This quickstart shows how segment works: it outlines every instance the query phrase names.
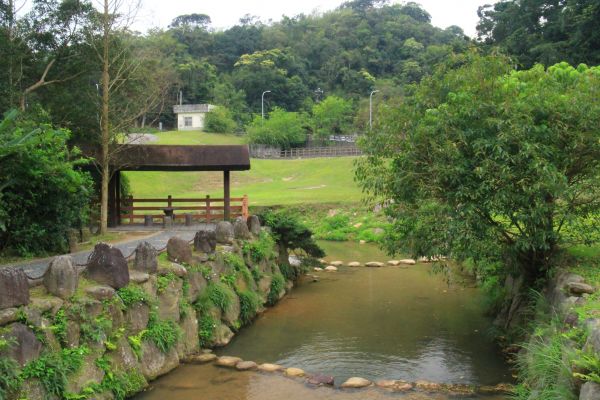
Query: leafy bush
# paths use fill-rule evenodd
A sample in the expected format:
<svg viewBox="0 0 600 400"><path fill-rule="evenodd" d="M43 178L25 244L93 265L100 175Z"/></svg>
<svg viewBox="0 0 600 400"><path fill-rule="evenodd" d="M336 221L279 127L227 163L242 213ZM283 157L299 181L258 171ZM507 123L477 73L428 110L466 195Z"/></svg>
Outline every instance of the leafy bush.
<svg viewBox="0 0 600 400"><path fill-rule="evenodd" d="M300 146L304 144L306 140L303 117L297 113L293 112L288 112L278 108L270 113L268 119L263 120L258 115L247 128L247 134L250 143L257 144L262 144L287 149Z"/></svg>
<svg viewBox="0 0 600 400"><path fill-rule="evenodd" d="M137 285L129 284L128 286L118 289L117 293L123 302L125 308L129 308L136 303L144 303L149 304L150 300L148 295L142 288Z"/></svg>
<svg viewBox="0 0 600 400"><path fill-rule="evenodd" d="M200 346L206 346L210 343L213 338L216 325L214 318L208 314L203 314L200 318L198 323Z"/></svg>
<svg viewBox="0 0 600 400"><path fill-rule="evenodd" d="M315 137L322 140L328 139L330 135L334 135L347 134L351 126L353 115L352 104L351 102L335 96L329 96L321 102L314 105L312 109L312 119Z"/></svg>
<svg viewBox="0 0 600 400"><path fill-rule="evenodd" d="M22 379L19 374L19 366L16 361L9 357L0 357L0 399L10 398L9 396L17 392L22 383ZM8 343L4 339L0 339L0 352Z"/></svg>
<svg viewBox="0 0 600 400"><path fill-rule="evenodd" d="M28 363L23 369L21 376L24 379L31 379L38 378L49 396L55 396L58 398L64 398L69 375L79 370L83 363L84 357L91 352L87 347L81 346L81 347L70 349L63 349L59 352L48 352L43 354L39 358Z"/></svg>
<svg viewBox="0 0 600 400"><path fill-rule="evenodd" d="M225 312L229 307L233 301L235 294L231 288L225 284L218 282L211 282L206 289L206 294L208 298L215 305Z"/></svg>
<svg viewBox="0 0 600 400"><path fill-rule="evenodd" d="M165 275L159 276L157 279L157 291L159 294L164 292L171 282L177 281L178 277L172 272L170 272Z"/></svg>
<svg viewBox="0 0 600 400"><path fill-rule="evenodd" d="M236 253L230 253L228 252L223 254L223 259L225 263L229 266L233 267L236 271L241 271L246 268L244 260Z"/></svg>
<svg viewBox="0 0 600 400"><path fill-rule="evenodd" d="M67 145L70 135L68 131L54 129L48 125L19 119L16 112L10 112L0 123L0 251L10 251L20 255L38 255L50 252L66 252L68 248L68 229L82 227L87 221L89 200L92 192L91 180L88 175L75 168L80 162L79 152L69 149Z"/></svg>
<svg viewBox="0 0 600 400"><path fill-rule="evenodd" d="M66 314L64 308L60 308L54 317L53 322L50 328L56 338L60 343L64 345L66 344L67 328L67 319Z"/></svg>
<svg viewBox="0 0 600 400"><path fill-rule="evenodd" d="M256 314L257 310L261 305L261 300L259 296L255 292L248 290L239 292L240 306L240 319L242 324L246 324L250 323Z"/></svg>
<svg viewBox="0 0 600 400"><path fill-rule="evenodd" d="M259 240L249 241L243 244L242 250L244 255L250 258L254 263L258 263L264 260L269 260L273 256L275 243L271 235L267 232L261 231L260 235L258 239Z"/></svg>
<svg viewBox="0 0 600 400"><path fill-rule="evenodd" d="M279 299L279 295L285 286L285 278L279 273L275 273L272 280L269 293L267 299L267 304L272 305L276 304Z"/></svg>
<svg viewBox="0 0 600 400"><path fill-rule="evenodd" d="M205 126L204 130L208 132L221 133L231 133L235 131L237 125L235 121L233 120L231 112L226 108L221 106L217 106L205 115Z"/></svg>
<svg viewBox="0 0 600 400"><path fill-rule="evenodd" d="M150 318L148 326L142 338L149 340L155 344L160 351L166 353L176 345L181 335L181 329L175 322L170 320L166 321L160 321L155 315Z"/></svg>

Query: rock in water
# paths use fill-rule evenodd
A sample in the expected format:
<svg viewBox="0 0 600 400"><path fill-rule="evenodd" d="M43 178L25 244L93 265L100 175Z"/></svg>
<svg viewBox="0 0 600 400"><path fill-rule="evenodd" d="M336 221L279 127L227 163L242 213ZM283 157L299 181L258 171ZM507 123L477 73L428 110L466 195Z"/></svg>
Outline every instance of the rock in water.
<svg viewBox="0 0 600 400"><path fill-rule="evenodd" d="M259 216L253 215L248 218L247 223L249 230L253 235L258 236L260 235L261 227L260 221L258 217Z"/></svg>
<svg viewBox="0 0 600 400"><path fill-rule="evenodd" d="M352 262L348 263L348 267L360 267L362 263L355 261Z"/></svg>
<svg viewBox="0 0 600 400"><path fill-rule="evenodd" d="M171 261L178 262L183 262L191 265L193 261L192 256L192 251L187 241L181 238L177 237L173 237L169 239L167 245L167 249L168 257Z"/></svg>
<svg viewBox="0 0 600 400"><path fill-rule="evenodd" d="M292 377L301 377L305 375L305 371L299 368L287 368L285 371L285 375Z"/></svg>
<svg viewBox="0 0 600 400"><path fill-rule="evenodd" d="M334 378L333 376L325 375L315 375L309 377L308 382L309 384L317 386L322 385L326 385L333 386L334 384Z"/></svg>
<svg viewBox="0 0 600 400"><path fill-rule="evenodd" d="M125 287L129 282L129 272L127 262L120 250L105 243L100 243L95 246L94 250L90 255L88 259L87 274L89 278L97 282L110 286L115 289Z"/></svg>
<svg viewBox="0 0 600 400"><path fill-rule="evenodd" d="M201 230L196 233L194 240L194 249L197 251L207 253L212 253L215 251L217 242L216 235L215 231L209 230Z"/></svg>
<svg viewBox="0 0 600 400"><path fill-rule="evenodd" d="M135 258L133 268L139 271L151 274L152 273L156 273L158 266L157 251L150 243L146 242L141 242L137 247L135 251Z"/></svg>
<svg viewBox="0 0 600 400"><path fill-rule="evenodd" d="M234 368L238 363L243 361L242 359L238 357L226 356L221 356L216 360L215 365L223 367Z"/></svg>
<svg viewBox="0 0 600 400"><path fill-rule="evenodd" d="M238 217L234 222L233 226L234 232L234 236L236 239L240 239L245 240L249 239L252 237L247 224L243 219L242 217Z"/></svg>
<svg viewBox="0 0 600 400"><path fill-rule="evenodd" d="M413 259L401 259L400 261L399 259L399 264L411 265L415 265L416 263L417 262Z"/></svg>
<svg viewBox="0 0 600 400"><path fill-rule="evenodd" d="M280 371L284 369L283 366L276 364L265 363L258 366L258 368L260 371L267 372L275 372Z"/></svg>
<svg viewBox="0 0 600 400"><path fill-rule="evenodd" d="M342 266L344 264L343 261L333 261L328 264L336 267Z"/></svg>
<svg viewBox="0 0 600 400"><path fill-rule="evenodd" d="M255 362L251 361L241 361L236 364L235 368L240 371L254 370L257 369L257 365Z"/></svg>
<svg viewBox="0 0 600 400"><path fill-rule="evenodd" d="M336 267L331 265L326 267L325 266L324 270L330 272L335 272L339 269Z"/></svg>
<svg viewBox="0 0 600 400"><path fill-rule="evenodd" d="M73 265L71 256L58 256L51 262L49 267L44 276L44 285L48 291L50 293L65 300L72 296L76 292L78 284L78 273Z"/></svg>
<svg viewBox="0 0 600 400"><path fill-rule="evenodd" d="M369 380L359 377L352 377L347 380L340 386L343 388L361 388L369 386L372 384Z"/></svg>
<svg viewBox="0 0 600 400"><path fill-rule="evenodd" d="M0 309L15 307L28 304L30 299L29 296L29 289L27 277L22 269L12 268L0 268Z"/></svg>
<svg viewBox="0 0 600 400"><path fill-rule="evenodd" d="M217 224L215 234L216 232L216 237L217 243L224 244L232 244L234 237L234 231L233 226L230 222L226 221L222 221Z"/></svg>
<svg viewBox="0 0 600 400"><path fill-rule="evenodd" d="M364 265L367 267L375 268L384 267L385 264L381 262L371 261L372 262L368 262Z"/></svg>

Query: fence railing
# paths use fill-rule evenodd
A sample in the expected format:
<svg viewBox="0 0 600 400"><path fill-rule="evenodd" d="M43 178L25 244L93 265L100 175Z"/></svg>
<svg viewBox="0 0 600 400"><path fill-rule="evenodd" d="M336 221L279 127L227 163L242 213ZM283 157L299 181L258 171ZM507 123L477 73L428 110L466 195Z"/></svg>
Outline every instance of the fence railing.
<svg viewBox="0 0 600 400"><path fill-rule="evenodd" d="M287 158L306 158L329 157L359 156L362 155L362 151L356 146L333 146L304 148L294 148L286 150L260 145L250 145L250 155L254 158L274 159Z"/></svg>
<svg viewBox="0 0 600 400"><path fill-rule="evenodd" d="M208 223L222 221L225 216L225 198L212 198L208 195L204 198L173 198L170 195L166 198L135 198L131 196L122 200L120 219L120 223L127 223L134 224L136 220L159 219L162 221L167 215L172 216L173 220L184 219L187 221L196 221ZM246 219L249 215L248 208L248 195L237 198L230 198L230 217L233 218L241 216ZM139 206L140 203L145 205Z"/></svg>

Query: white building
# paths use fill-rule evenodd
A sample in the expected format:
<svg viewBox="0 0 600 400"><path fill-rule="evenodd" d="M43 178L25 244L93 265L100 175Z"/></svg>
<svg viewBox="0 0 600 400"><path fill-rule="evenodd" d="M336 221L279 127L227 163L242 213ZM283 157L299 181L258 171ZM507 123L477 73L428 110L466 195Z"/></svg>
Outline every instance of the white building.
<svg viewBox="0 0 600 400"><path fill-rule="evenodd" d="M190 104L188 105L175 105L173 108L175 114L177 114L177 124L178 130L202 130L204 127L205 114L211 111L216 106L208 104Z"/></svg>

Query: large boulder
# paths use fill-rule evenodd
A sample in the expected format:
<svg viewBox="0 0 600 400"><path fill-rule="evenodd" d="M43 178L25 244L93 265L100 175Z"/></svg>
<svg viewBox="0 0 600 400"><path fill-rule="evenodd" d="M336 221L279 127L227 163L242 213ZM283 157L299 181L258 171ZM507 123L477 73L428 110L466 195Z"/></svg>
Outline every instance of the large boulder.
<svg viewBox="0 0 600 400"><path fill-rule="evenodd" d="M227 325L218 322L215 328L213 337L212 341L212 345L219 347L226 346L230 342L234 335Z"/></svg>
<svg viewBox="0 0 600 400"><path fill-rule="evenodd" d="M207 286L207 282L201 272L197 271L188 271L189 288L188 295L188 301L193 304L200 296Z"/></svg>
<svg viewBox="0 0 600 400"><path fill-rule="evenodd" d="M224 244L232 244L234 237L234 231L233 226L230 222L226 221L222 221L217 224L215 233L216 237L217 243Z"/></svg>
<svg viewBox="0 0 600 400"><path fill-rule="evenodd" d="M29 289L27 277L22 269L12 268L0 268L0 309L4 309L28 304L30 300L29 293Z"/></svg>
<svg viewBox="0 0 600 400"><path fill-rule="evenodd" d="M38 358L42 350L42 344L37 338L33 331L23 324L19 323L15 323L8 326L6 330L0 337L12 344L7 347L0 353L0 357L9 357L14 359L21 366L23 366L30 361Z"/></svg>
<svg viewBox="0 0 600 400"><path fill-rule="evenodd" d="M581 388L579 400L596 400L600 399L600 384L592 382L586 382Z"/></svg>
<svg viewBox="0 0 600 400"><path fill-rule="evenodd" d="M181 238L177 237L173 237L168 240L167 246L167 251L169 260L180 263L184 262L182 263L193 264L192 251L187 241Z"/></svg>
<svg viewBox="0 0 600 400"><path fill-rule="evenodd" d="M230 328L234 329L239 324L238 320L240 315L241 308L239 299L237 295L234 295L231 303L227 309L222 315L222 319Z"/></svg>
<svg viewBox="0 0 600 400"><path fill-rule="evenodd" d="M182 329L182 336L177 346L179 358L181 359L185 357L196 353L200 350L198 336L198 322L196 314L193 310L189 310L185 316L183 316L180 325Z"/></svg>
<svg viewBox="0 0 600 400"><path fill-rule="evenodd" d="M171 371L179 365L179 360L176 348L172 348L166 353L164 353L152 342L145 340L142 343L140 363L141 371L145 378L149 380L152 380Z"/></svg>
<svg viewBox="0 0 600 400"><path fill-rule="evenodd" d="M50 293L65 300L75 294L78 286L78 271L73 265L72 258L69 256L59 256L52 261L44 276L44 285L48 291Z"/></svg>
<svg viewBox="0 0 600 400"><path fill-rule="evenodd" d="M127 330L128 335L135 335L137 334L146 328L149 321L150 309L148 305L143 303L138 302L131 305L125 312L125 319Z"/></svg>
<svg viewBox="0 0 600 400"><path fill-rule="evenodd" d="M100 243L95 246L94 250L90 255L88 259L87 276L91 279L95 281L111 287L117 289L127 286L129 282L129 272L127 262L120 250L105 243Z"/></svg>
<svg viewBox="0 0 600 400"><path fill-rule="evenodd" d="M178 322L180 318L180 304L182 292L182 282L180 279L176 279L171 281L158 296L158 315L161 320L171 320L175 322Z"/></svg>
<svg viewBox="0 0 600 400"><path fill-rule="evenodd" d="M86 356L85 360L80 369L70 376L67 382L66 390L70 393L78 393L91 384L99 385L103 380L105 373L103 370L96 365L95 360L98 357L97 354L91 354Z"/></svg>
<svg viewBox="0 0 600 400"><path fill-rule="evenodd" d="M249 229L247 224L243 219L243 217L239 217L237 218L236 218L233 224L234 233L234 237L237 239L247 240L252 238L252 236Z"/></svg>
<svg viewBox="0 0 600 400"><path fill-rule="evenodd" d="M157 250L149 243L145 241L137 245L135 252L135 257L133 267L136 270L151 274L156 272L158 267Z"/></svg>
<svg viewBox="0 0 600 400"><path fill-rule="evenodd" d="M194 250L205 253L212 253L215 251L217 242L216 236L216 232L211 230L200 230L195 234L194 241Z"/></svg>
<svg viewBox="0 0 600 400"><path fill-rule="evenodd" d="M261 225L258 216L254 215L253 215L248 218L247 222L248 228L251 233L256 236L259 236L261 231Z"/></svg>

